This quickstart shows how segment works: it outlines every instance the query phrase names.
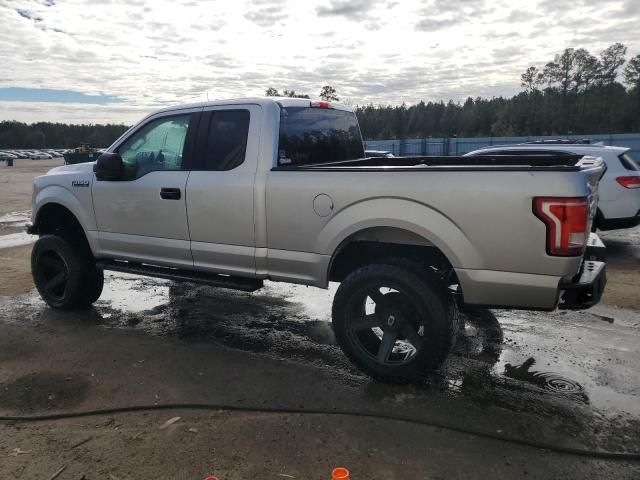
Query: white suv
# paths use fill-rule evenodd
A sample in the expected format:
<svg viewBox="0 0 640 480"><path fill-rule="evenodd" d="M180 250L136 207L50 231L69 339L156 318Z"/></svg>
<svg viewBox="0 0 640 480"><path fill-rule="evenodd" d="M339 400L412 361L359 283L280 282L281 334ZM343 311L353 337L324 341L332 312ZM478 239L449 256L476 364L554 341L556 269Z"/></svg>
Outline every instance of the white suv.
<svg viewBox="0 0 640 480"><path fill-rule="evenodd" d="M597 216L594 223L594 229L609 230L635 227L640 224L640 167L632 158L629 153L630 148L584 143L573 143L561 140L553 141L541 141L512 145L494 146L472 151L464 156L495 155L548 155L565 154L586 155L600 157L605 161L607 169L599 185L599 199Z"/></svg>

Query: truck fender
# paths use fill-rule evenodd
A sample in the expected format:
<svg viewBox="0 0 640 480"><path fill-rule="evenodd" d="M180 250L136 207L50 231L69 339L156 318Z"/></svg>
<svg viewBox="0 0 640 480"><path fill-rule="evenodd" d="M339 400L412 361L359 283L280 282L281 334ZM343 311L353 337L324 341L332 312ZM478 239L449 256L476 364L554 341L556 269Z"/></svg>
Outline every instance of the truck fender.
<svg viewBox="0 0 640 480"><path fill-rule="evenodd" d="M479 268L482 264L482 257L461 228L439 211L419 202L396 198L375 198L352 204L336 212L324 226L317 238L314 251L331 256L348 238L362 230L379 227L390 227L403 230L419 236L429 244L438 248L446 257L454 268L463 265L467 268Z"/></svg>
<svg viewBox="0 0 640 480"><path fill-rule="evenodd" d="M89 243L92 252L96 255L99 249L97 234L97 227L92 209L92 203L90 195L90 191L86 192L89 194L89 204L85 207L72 192L65 188L57 185L50 185L44 187L38 192L33 201L32 223L37 226L38 219L38 215L43 206L50 204L57 204L69 210L75 217L81 226ZM86 209L91 207L91 212Z"/></svg>

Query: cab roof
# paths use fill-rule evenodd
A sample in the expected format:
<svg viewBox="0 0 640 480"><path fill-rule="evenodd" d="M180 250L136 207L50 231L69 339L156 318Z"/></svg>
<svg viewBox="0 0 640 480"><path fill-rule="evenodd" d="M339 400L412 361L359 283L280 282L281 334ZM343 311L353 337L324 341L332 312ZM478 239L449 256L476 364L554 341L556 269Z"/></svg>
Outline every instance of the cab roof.
<svg viewBox="0 0 640 480"><path fill-rule="evenodd" d="M325 102L321 100L287 97L245 97L247 98L224 99L220 99L194 103L177 105L157 110L150 113L153 114L178 110L215 106L250 104L264 105L271 104L277 104L282 107L311 107L313 103ZM354 111L350 106L340 103L328 102L329 108L347 111Z"/></svg>

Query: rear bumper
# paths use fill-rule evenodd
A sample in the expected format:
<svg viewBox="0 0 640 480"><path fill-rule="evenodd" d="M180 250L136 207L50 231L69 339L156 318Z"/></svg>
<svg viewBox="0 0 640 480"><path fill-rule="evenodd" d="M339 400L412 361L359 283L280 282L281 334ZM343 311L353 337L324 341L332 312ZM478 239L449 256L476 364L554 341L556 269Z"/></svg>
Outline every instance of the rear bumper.
<svg viewBox="0 0 640 480"><path fill-rule="evenodd" d="M557 276L485 270L455 269L462 291L462 300L466 306L489 308L523 309L530 310L552 310L557 307L559 296L559 284L561 277Z"/></svg>
<svg viewBox="0 0 640 480"><path fill-rule="evenodd" d="M500 308L538 310L552 310L558 307L564 309L586 309L600 302L606 283L606 248L597 235L592 233L589 237L585 254L579 272L568 281L557 276L478 270L456 269L462 292L463 301L466 306L479 306L489 308Z"/></svg>
<svg viewBox="0 0 640 480"><path fill-rule="evenodd" d="M600 301L606 285L606 263L601 261L584 260L580 273L569 283L561 283L559 287L563 292L559 306L560 309L565 309L576 310L589 308L596 304Z"/></svg>
<svg viewBox="0 0 640 480"><path fill-rule="evenodd" d="M640 225L640 211L639 209L635 216L622 218L617 218L607 219L600 217L597 224L598 228L603 231L628 228L632 228L636 226Z"/></svg>

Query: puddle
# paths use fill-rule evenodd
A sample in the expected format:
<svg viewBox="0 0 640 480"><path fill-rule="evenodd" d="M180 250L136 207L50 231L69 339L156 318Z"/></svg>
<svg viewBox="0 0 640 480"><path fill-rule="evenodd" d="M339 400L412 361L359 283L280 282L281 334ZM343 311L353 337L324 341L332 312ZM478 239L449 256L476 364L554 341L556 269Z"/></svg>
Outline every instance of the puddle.
<svg viewBox="0 0 640 480"><path fill-rule="evenodd" d="M353 372L353 368L339 351L329 322L331 303L334 287L329 291L318 289L267 282L264 288L258 292L248 293L190 284L175 284L169 281L108 272L104 292L96 306L102 325L111 328L133 329L159 336L175 336L187 341L216 341L231 347L254 352L265 352L282 357L300 357L312 362L319 362Z"/></svg>
<svg viewBox="0 0 640 480"><path fill-rule="evenodd" d="M622 413L640 416L640 382L636 372L640 361L640 353L637 345L639 332L631 320L634 316L638 323L638 313L621 309L613 309L603 306L600 310L576 312L563 311L551 312L531 312L497 311L495 313L502 326L505 339L500 357L492 369L493 373L554 393L587 401L601 412ZM603 321L603 316L614 321Z"/></svg>
<svg viewBox="0 0 640 480"><path fill-rule="evenodd" d="M39 238L34 235L30 235L25 232L18 232L0 236L0 249L20 246L27 245L34 243Z"/></svg>
<svg viewBox="0 0 640 480"><path fill-rule="evenodd" d="M582 396L587 397L584 394L584 388L577 382L573 380L552 372L544 372L531 370L531 367L535 365L535 358L530 358L520 365L516 365L506 364L504 372L505 376L528 383L552 392L561 394Z"/></svg>
<svg viewBox="0 0 640 480"><path fill-rule="evenodd" d="M31 210L25 210L27 211L12 212L4 215L0 215L0 224L16 227L24 227L29 223L31 215Z"/></svg>
<svg viewBox="0 0 640 480"><path fill-rule="evenodd" d="M49 409L57 409L74 406L82 403L87 396L90 382L77 376L42 372L26 375L8 383L0 383L0 407L7 408L23 412L30 412Z"/></svg>
<svg viewBox="0 0 640 480"><path fill-rule="evenodd" d="M126 312L135 313L150 310L167 303L169 300L169 287L170 281L159 279L151 279L130 274L105 272L105 282L107 286L103 290L103 292L97 305L108 305L110 308Z"/></svg>
<svg viewBox="0 0 640 480"><path fill-rule="evenodd" d="M0 216L0 233L4 230L10 231L16 229L22 229L29 223L30 219L31 211L26 211L14 212ZM24 230L4 235L0 235L0 249L26 245L33 243L37 240L37 236L28 235Z"/></svg>

